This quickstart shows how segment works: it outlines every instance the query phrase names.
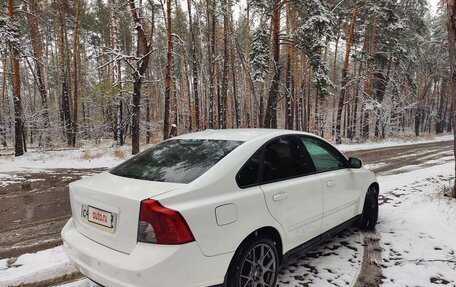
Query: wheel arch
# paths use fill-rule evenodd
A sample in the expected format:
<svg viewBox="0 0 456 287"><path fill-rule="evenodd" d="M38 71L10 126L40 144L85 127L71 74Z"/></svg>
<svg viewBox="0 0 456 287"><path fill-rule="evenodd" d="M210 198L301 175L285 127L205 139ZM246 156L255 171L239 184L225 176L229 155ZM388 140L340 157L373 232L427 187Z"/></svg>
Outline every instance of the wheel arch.
<svg viewBox="0 0 456 287"><path fill-rule="evenodd" d="M252 238L256 237L260 238L263 237L271 239L275 244L277 248L278 253L280 257L279 259L281 259L283 255L283 243L282 238L278 230L275 228L271 226L265 226L254 231L247 236L241 243L238 247L236 251L237 252L240 248L242 246L248 241Z"/></svg>
<svg viewBox="0 0 456 287"><path fill-rule="evenodd" d="M282 251L284 250L282 237L279 232L275 227L269 226L264 226L252 232L247 236L243 240L239 245L236 250L229 264L225 277L224 282L221 286L226 287L227 285L228 274L231 269L236 257L236 255L243 246L253 238L267 238L271 239L276 246L279 257L279 265L284 256Z"/></svg>
<svg viewBox="0 0 456 287"><path fill-rule="evenodd" d="M270 226L266 226L258 229L252 232L247 236L242 241L237 248L234 254L237 254L237 253L247 242L253 238L267 238L271 239L274 243L276 245L279 256L279 261L280 263L283 257L283 250L284 250L282 237L281 236L279 232L275 227ZM231 259L228 270L229 269L233 263L233 261L235 257L235 255Z"/></svg>
<svg viewBox="0 0 456 287"><path fill-rule="evenodd" d="M375 188L376 192L376 194L377 198L378 198L380 190L380 188L378 182L374 182L370 184L369 188L373 186Z"/></svg>

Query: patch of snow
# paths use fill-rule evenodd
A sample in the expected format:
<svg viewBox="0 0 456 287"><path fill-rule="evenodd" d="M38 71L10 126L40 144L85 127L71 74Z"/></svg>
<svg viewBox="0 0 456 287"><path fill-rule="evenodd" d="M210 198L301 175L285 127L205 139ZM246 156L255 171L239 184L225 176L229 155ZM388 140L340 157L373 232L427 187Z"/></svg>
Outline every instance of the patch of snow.
<svg viewBox="0 0 456 287"><path fill-rule="evenodd" d="M290 286L351 286L357 279L361 265L363 255L362 236L359 230L352 228L342 232L336 237L330 240L324 244L302 256L297 257L290 260L287 265L283 267L278 278L277 286L281 287Z"/></svg>
<svg viewBox="0 0 456 287"><path fill-rule="evenodd" d="M57 285L60 287L99 287L99 285L93 282L88 279L84 279L80 280L73 282L61 285Z"/></svg>
<svg viewBox="0 0 456 287"><path fill-rule="evenodd" d="M54 248L41 251L34 253L21 255L13 264L8 264L8 259L4 259L0 260L0 286L7 286L23 284L39 281L59 276L70 273L77 272L76 268L72 265L63 251L62 246L59 246Z"/></svg>
<svg viewBox="0 0 456 287"><path fill-rule="evenodd" d="M101 168L111 168L119 164L132 156L131 151L129 146L118 147L111 144L103 144L99 146L91 146L84 148L68 150L59 150L43 151L30 149L31 151L26 153L22 156L18 157L10 156L4 156L0 157L0 173L31 172L39 172L47 169L68 168L82 169ZM142 147L143 151L152 145L146 145Z"/></svg>
<svg viewBox="0 0 456 287"><path fill-rule="evenodd" d="M386 165L386 163L378 163L374 164L366 164L362 166L366 169L373 170L377 169Z"/></svg>
<svg viewBox="0 0 456 287"><path fill-rule="evenodd" d="M381 235L382 261L383 274L385 278L382 286L438 286L439 282L447 286L456 286L456 220L456 200L442 197L440 189L443 184L450 185L454 178L454 162L410 172L404 174L379 177L379 181L383 202L388 202L381 205L379 221L377 232Z"/></svg>

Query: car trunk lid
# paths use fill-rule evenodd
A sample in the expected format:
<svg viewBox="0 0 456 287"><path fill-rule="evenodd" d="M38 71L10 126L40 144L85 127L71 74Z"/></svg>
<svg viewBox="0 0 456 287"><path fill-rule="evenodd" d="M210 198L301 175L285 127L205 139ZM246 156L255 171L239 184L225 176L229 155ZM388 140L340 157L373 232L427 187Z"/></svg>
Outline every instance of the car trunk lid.
<svg viewBox="0 0 456 287"><path fill-rule="evenodd" d="M89 238L103 245L124 253L130 254L137 242L137 231L140 205L142 200L155 197L183 185L178 183L173 183L155 182L128 178L117 176L107 172L77 181L70 184L70 196L72 215L76 226L79 232Z"/></svg>

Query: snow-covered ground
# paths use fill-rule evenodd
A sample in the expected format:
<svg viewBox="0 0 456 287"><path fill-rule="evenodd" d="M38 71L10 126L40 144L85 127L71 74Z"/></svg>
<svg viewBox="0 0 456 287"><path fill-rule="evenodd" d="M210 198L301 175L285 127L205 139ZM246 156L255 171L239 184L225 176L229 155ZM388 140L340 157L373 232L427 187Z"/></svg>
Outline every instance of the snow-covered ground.
<svg viewBox="0 0 456 287"><path fill-rule="evenodd" d="M87 169L98 168L109 168L118 164L131 156L129 146L118 147L106 144L101 146L93 146L79 149L57 150L32 150L20 157L8 156L4 156L0 157L0 173L8 173L22 171L41 171L46 169L65 168Z"/></svg>
<svg viewBox="0 0 456 287"><path fill-rule="evenodd" d="M38 253L26 254L22 255L18 258L4 259L0 260L0 287L12 286L21 284L22 283L27 283L41 281L51 278L60 276L65 274L69 274L78 270L71 264L63 251L62 246L59 246L54 248L37 252Z"/></svg>
<svg viewBox="0 0 456 287"><path fill-rule="evenodd" d="M379 224L377 230L380 241L382 259L378 263L382 269L384 278L383 286L442 286L456 286L456 200L444 197L441 192L442 185L450 185L454 178L454 162L444 164L436 162L435 166L396 175L378 177L381 188ZM351 286L356 280L361 269L363 254L363 233L354 228L343 232L326 243L305 255L290 259L287 266L281 269L278 286ZM21 255L15 262L4 259L0 260L0 286L16 285L52 277L60 274L76 272L59 247L32 254ZM78 281L62 285L68 287L97 286L86 278Z"/></svg>
<svg viewBox="0 0 456 287"><path fill-rule="evenodd" d="M454 162L396 175L384 176L378 178L381 190L380 204L380 216L376 231L380 239L382 261L378 262L383 270L383 286L438 286L442 284L446 286L456 286L456 199L450 199L443 196L441 190L444 185L450 185L454 178ZM362 234L357 230L349 229L324 245L304 256L294 260L282 273L279 286L350 286L356 281L360 269L363 254L362 241Z"/></svg>
<svg viewBox="0 0 456 287"><path fill-rule="evenodd" d="M380 243L383 259L381 264L385 278L383 286L436 286L440 284L447 286L456 286L456 200L443 197L441 189L445 185L449 186L454 181L454 163L449 163L407 173L379 178L380 186L384 190L382 199L381 214L377 230L381 237Z"/></svg>

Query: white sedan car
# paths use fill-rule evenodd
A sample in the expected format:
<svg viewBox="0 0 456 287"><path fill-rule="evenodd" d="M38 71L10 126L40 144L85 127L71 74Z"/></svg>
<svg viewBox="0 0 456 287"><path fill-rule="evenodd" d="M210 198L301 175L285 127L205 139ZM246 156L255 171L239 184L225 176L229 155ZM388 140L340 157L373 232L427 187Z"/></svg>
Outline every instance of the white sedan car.
<svg viewBox="0 0 456 287"><path fill-rule="evenodd" d="M70 184L72 216L63 229L62 234L65 252L81 272L93 281L105 286L209 286L223 284L227 286L275 286L280 263L287 256L302 252L350 225L355 224L362 228L374 228L377 221L379 186L373 173L361 167L361 160L354 158L348 159L329 143L313 134L283 130L252 129L210 130L179 136L158 144L105 173L82 179Z"/></svg>

